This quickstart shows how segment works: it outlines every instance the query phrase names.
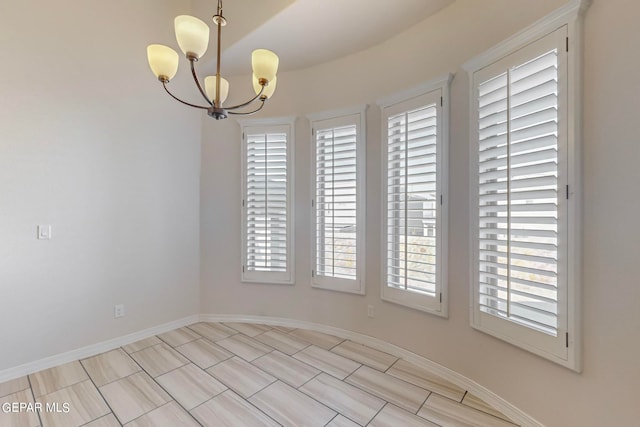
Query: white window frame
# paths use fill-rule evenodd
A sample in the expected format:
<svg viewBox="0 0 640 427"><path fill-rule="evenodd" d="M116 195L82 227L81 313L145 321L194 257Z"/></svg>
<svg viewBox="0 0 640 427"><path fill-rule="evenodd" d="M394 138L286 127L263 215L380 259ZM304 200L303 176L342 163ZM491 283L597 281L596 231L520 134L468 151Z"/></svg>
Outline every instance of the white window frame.
<svg viewBox="0 0 640 427"><path fill-rule="evenodd" d="M284 118L260 119L253 119L237 120L241 127L242 147L241 166L241 198L242 220L241 247L242 252L241 281L248 283L279 284L293 285L295 281L294 266L295 266L294 231L293 225L295 218L293 198L294 190L294 155L295 117L286 117ZM287 231L287 266L285 272L248 271L247 266L247 184L247 141L246 137L250 132L261 133L287 133L287 143L286 147L287 153L287 201L286 205L287 215L286 227Z"/></svg>
<svg viewBox="0 0 640 427"><path fill-rule="evenodd" d="M311 183L312 208L311 225L312 234L311 245L311 261L312 265L311 278L311 286L315 288L365 295L365 253L366 217L365 212L366 200L366 112L368 105L355 107L310 114L306 116L310 121L312 138L311 159L312 170ZM317 250L317 204L315 199L316 195L317 176L316 167L316 130L335 128L349 125L356 125L356 199L356 280L318 275L316 270Z"/></svg>
<svg viewBox="0 0 640 427"><path fill-rule="evenodd" d="M450 83L454 75L450 73L413 88L377 101L382 111L381 155L382 159L382 193L381 268L381 296L382 300L398 304L439 316L448 318L448 204L449 125ZM388 140L387 135L388 118L392 115L418 108L434 103L437 109L436 184L436 193L440 200L436 200L436 270L435 297L413 291L398 289L388 286L387 281L387 232L388 228L387 207Z"/></svg>
<svg viewBox="0 0 640 427"><path fill-rule="evenodd" d="M530 26L466 63L463 67L469 75L471 92L470 103L470 258L471 266L470 291L470 318L472 327L578 372L581 372L581 221L579 208L581 204L581 167L580 162L581 116L581 32L583 15L591 0L573 0ZM477 73L506 58L524 53L530 44L563 29L566 33L566 82L559 81L560 90L566 90L565 97L560 93L559 106L559 182L558 195L565 193L564 184L568 185L568 199L562 202L567 206L559 214L561 218L566 215L566 219L558 223L558 238L566 240L559 246L558 261L559 275L558 286L558 329L557 338L508 320L479 311L479 249L478 172L478 146L479 136L476 124L478 91L476 77Z"/></svg>

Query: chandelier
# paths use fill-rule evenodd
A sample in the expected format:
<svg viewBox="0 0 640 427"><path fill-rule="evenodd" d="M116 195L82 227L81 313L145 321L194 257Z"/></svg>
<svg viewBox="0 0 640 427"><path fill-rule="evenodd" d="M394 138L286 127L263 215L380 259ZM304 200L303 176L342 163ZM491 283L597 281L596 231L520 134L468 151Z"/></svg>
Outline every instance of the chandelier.
<svg viewBox="0 0 640 427"><path fill-rule="evenodd" d="M221 77L221 29L228 23L222 14L222 0L218 0L217 12L212 18L217 27L217 67L215 76L207 76L204 80L204 89L196 73L195 64L206 52L209 41L209 26L196 17L185 15L177 16L174 21L176 37L179 46L189 62L192 76L198 90L206 102L204 106L190 103L178 98L166 86L177 73L179 58L178 53L168 46L157 44L147 46L147 56L151 70L162 84L164 89L171 97L185 105L196 108L207 110L208 115L218 120L227 118L229 114L242 115L249 115L259 111L264 107L265 101L271 97L275 91L277 79L276 75L279 61L277 54L265 49L257 49L252 52L253 86L256 96L246 102L237 105L229 106L223 105L229 93L229 84L227 80ZM255 101L261 102L254 110L235 111L250 106Z"/></svg>

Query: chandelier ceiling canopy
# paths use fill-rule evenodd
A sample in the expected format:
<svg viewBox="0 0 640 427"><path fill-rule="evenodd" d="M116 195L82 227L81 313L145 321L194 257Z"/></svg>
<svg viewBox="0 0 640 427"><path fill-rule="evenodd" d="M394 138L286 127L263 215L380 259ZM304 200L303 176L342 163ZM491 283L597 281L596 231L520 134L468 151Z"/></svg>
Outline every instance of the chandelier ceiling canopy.
<svg viewBox="0 0 640 427"><path fill-rule="evenodd" d="M262 109L265 103L273 94L276 87L279 59L277 55L271 51L264 49L257 49L252 52L253 86L256 96L246 102L237 105L229 106L224 105L229 93L229 82L221 76L221 37L222 27L228 23L223 15L222 6L222 0L218 0L217 12L212 19L217 28L217 56L216 75L208 76L204 79L204 89L195 69L195 64L206 52L209 42L209 26L198 18L187 15L177 16L174 21L175 32L178 45L190 64L191 72L195 85L207 104L203 106L190 103L178 98L168 89L167 85L177 72L179 60L179 55L175 50L165 45L155 44L147 46L147 56L151 70L162 84L164 89L171 97L187 106L207 110L208 115L218 120L227 118L229 114L242 115L252 114ZM258 106L251 110L240 110L249 106L256 101L260 102Z"/></svg>

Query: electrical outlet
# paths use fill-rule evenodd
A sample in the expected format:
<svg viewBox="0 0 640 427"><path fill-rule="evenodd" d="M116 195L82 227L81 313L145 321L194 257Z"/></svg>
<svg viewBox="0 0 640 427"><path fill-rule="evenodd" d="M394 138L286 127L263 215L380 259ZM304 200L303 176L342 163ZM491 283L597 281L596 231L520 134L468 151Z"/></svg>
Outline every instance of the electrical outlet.
<svg viewBox="0 0 640 427"><path fill-rule="evenodd" d="M374 306L370 305L368 305L367 308L367 316L370 318L374 318Z"/></svg>
<svg viewBox="0 0 640 427"><path fill-rule="evenodd" d="M114 318L118 318L126 316L125 315L125 309L123 304L119 304L114 306Z"/></svg>

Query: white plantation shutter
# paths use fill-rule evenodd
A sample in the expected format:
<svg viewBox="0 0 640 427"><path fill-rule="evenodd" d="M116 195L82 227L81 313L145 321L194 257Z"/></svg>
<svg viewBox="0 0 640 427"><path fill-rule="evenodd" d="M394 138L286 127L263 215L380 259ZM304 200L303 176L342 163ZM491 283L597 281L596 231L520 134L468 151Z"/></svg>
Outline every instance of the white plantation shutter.
<svg viewBox="0 0 640 427"><path fill-rule="evenodd" d="M388 105L383 107L384 171L384 223L383 276L385 280L383 287L383 299L446 316L446 306L442 302L445 280L446 242L446 231L443 207L444 199L444 166L446 155L446 110L443 105L448 94L448 77L432 85L430 92Z"/></svg>
<svg viewBox="0 0 640 427"><path fill-rule="evenodd" d="M405 112L388 118L387 187L387 284L392 287L424 293L435 297L436 289L436 204L439 198L436 189L437 109L435 103L414 110Z"/></svg>
<svg viewBox="0 0 640 427"><path fill-rule="evenodd" d="M357 201L356 140L356 125L316 131L316 231L317 235L316 262L316 274L320 276L335 277L355 280L357 268L356 249L356 205Z"/></svg>
<svg viewBox="0 0 640 427"><path fill-rule="evenodd" d="M313 120L319 115L311 115L314 140L313 163L314 167L313 204L314 243L313 252L314 266L312 271L313 285L317 287L349 292L362 293L364 289L361 278L363 268L364 218L364 143L363 133L364 110L354 114L320 120ZM331 113L319 113L324 117Z"/></svg>
<svg viewBox="0 0 640 427"><path fill-rule="evenodd" d="M472 261L474 266L472 326L574 369L578 366L578 353L572 345L577 338L570 333L578 327L576 323L575 251L576 231L576 207L571 184L577 184L575 138L577 125L575 107L570 103L579 87L574 76L576 59L570 60L568 33L571 27L564 25L551 32L542 22L538 35L532 39L518 38L521 47L514 50L512 42L505 42L505 51L495 48L464 66L470 72L472 88L471 121L473 151L471 160L472 178L471 228L474 240ZM528 30L529 37L536 32Z"/></svg>
<svg viewBox="0 0 640 427"><path fill-rule="evenodd" d="M515 321L537 330L556 336L558 332L558 133L558 49L553 49L523 64L509 68L506 72L479 84L478 105L479 141L478 159L479 171L479 302L481 311Z"/></svg>
<svg viewBox="0 0 640 427"><path fill-rule="evenodd" d="M244 215L244 225L243 242L244 254L243 279L248 281L287 282L291 280L291 246L290 224L291 220L290 205L290 177L289 128L285 126L264 127L248 127L244 129L244 195L243 199Z"/></svg>

